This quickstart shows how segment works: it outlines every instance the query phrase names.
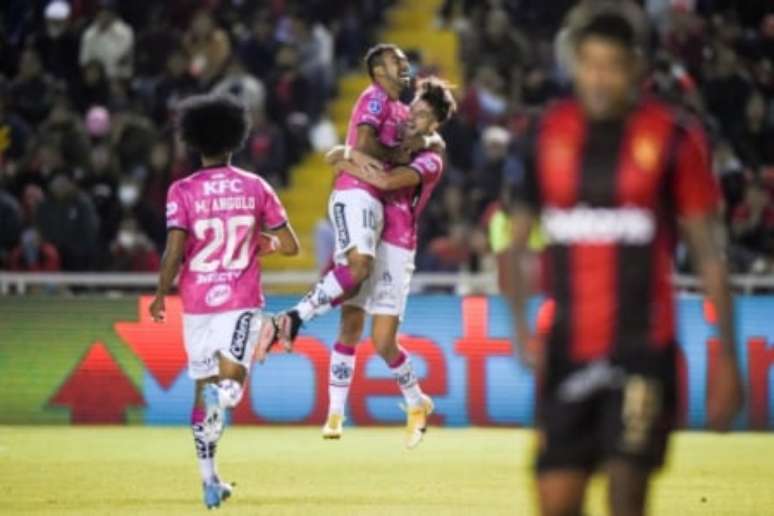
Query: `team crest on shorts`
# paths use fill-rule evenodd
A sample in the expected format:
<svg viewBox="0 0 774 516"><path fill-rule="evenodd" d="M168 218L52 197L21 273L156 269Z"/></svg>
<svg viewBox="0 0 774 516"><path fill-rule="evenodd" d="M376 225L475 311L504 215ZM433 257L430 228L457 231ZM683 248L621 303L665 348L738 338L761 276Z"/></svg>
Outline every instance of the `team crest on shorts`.
<svg viewBox="0 0 774 516"><path fill-rule="evenodd" d="M243 312L237 319L232 337L230 349L231 354L238 360L243 360L247 345L247 341L249 337L251 320L253 316L253 312Z"/></svg>

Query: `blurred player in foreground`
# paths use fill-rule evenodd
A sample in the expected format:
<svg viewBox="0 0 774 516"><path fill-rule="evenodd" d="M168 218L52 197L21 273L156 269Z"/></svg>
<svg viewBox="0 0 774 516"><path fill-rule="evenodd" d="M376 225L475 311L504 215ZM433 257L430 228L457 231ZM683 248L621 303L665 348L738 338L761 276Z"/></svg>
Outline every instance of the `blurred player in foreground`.
<svg viewBox="0 0 774 516"><path fill-rule="evenodd" d="M360 332L349 341L353 344L340 344L332 351L328 417L322 433L325 438L340 438L347 396L353 377L355 357L354 343L360 341L366 313L372 315L372 341L379 355L384 359L397 381L406 403L407 419L405 445L409 448L415 447L422 439L427 426L427 416L433 411L433 403L429 396L423 394L406 351L398 345L397 332L406 308L417 243L418 221L442 175L445 165L443 150L436 147L414 153L409 164L381 171L382 164L377 162L364 166L357 165L373 158L345 146L332 149L326 157L338 172L350 174L383 191L384 228L377 248L373 272L355 296L343 302L346 309L342 314L342 326L359 328ZM411 104L406 130L409 137L416 135L431 136L456 110L455 100L447 84L435 77L419 81L415 98Z"/></svg>
<svg viewBox="0 0 774 516"><path fill-rule="evenodd" d="M537 471L540 506L544 515L580 515L589 478L596 468L602 468L609 477L609 506L613 515L640 515L644 512L651 473L662 464L676 409L676 352L671 279L673 251L679 225L691 249L708 295L717 309L719 336L723 345L709 388L708 415L712 428L728 430L741 405L741 388L734 347L730 298L725 264L717 240L718 189L712 176L705 137L697 121L660 102L638 96L642 55L634 25L615 9L599 11L573 32L575 98L550 106L538 122L529 155L524 188L513 216L514 237L511 299L516 332L516 351L521 359L536 367L542 386L536 409L539 440ZM525 311L527 277L522 265L528 237L536 217L540 217L548 238L548 293L554 302L551 326L544 346L531 346Z"/></svg>
<svg viewBox="0 0 774 516"><path fill-rule="evenodd" d="M194 96L180 104L179 127L183 141L201 155L202 168L188 177L176 181L169 187L166 211L168 234L156 296L150 307L151 316L157 323L164 320L164 297L168 294L181 267L179 288L183 304L183 330L189 374L196 381L195 404L190 418L203 484L205 505L209 508L216 507L231 494L231 486L220 480L215 464L216 445L223 431L226 409L233 408L240 401L260 331L274 330L270 319L264 320L259 255L277 251L285 255L296 255L299 250L298 240L288 221L285 210L270 185L258 176L230 165L231 154L242 146L249 127L245 110L235 98L224 96Z"/></svg>

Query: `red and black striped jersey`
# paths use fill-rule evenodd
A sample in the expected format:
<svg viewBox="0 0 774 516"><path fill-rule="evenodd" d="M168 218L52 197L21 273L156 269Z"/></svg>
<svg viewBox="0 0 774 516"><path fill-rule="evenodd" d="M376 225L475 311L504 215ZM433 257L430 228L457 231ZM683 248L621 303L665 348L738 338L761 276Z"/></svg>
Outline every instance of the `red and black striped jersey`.
<svg viewBox="0 0 774 516"><path fill-rule="evenodd" d="M529 147L522 200L538 214L549 242L546 251L546 289L557 305L548 345L573 365L607 357L639 357L674 344L675 336L671 275L678 218L710 215L718 208L719 190L712 174L705 134L698 122L662 103L651 99L641 101L621 119L601 122L587 120L576 100L564 100L550 107L538 121Z"/></svg>

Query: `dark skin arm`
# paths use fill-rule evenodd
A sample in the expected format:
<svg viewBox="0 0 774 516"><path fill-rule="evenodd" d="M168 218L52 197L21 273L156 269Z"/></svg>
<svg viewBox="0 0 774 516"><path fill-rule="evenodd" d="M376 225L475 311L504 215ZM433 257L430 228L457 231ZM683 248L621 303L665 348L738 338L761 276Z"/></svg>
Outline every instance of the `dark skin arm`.
<svg viewBox="0 0 774 516"><path fill-rule="evenodd" d="M267 233L277 238L279 242L276 251L285 256L296 256L300 251L300 244L297 236L289 221L287 224L275 230L269 230Z"/></svg>
<svg viewBox="0 0 774 516"><path fill-rule="evenodd" d="M528 254L528 241L535 219L534 215L527 207L519 207L514 210L511 217L513 238L507 262L509 269L506 296L510 304L515 327L514 336L514 351L518 359L533 368L539 366L540 357L535 355L534 350L529 350L527 345L530 340L530 333L526 310L527 303L530 293L527 271L525 269L525 259Z"/></svg>
<svg viewBox="0 0 774 516"><path fill-rule="evenodd" d="M159 274L159 280L155 298L149 308L150 314L155 322L160 322L164 320L165 316L165 310L164 297L168 294L172 287L181 265L187 236L187 232L181 229L170 229L168 233L165 251L162 257Z"/></svg>
<svg viewBox="0 0 774 516"><path fill-rule="evenodd" d="M714 305L717 316L718 337L721 343L721 352L716 364L716 370L712 373L713 380L708 387L708 400L707 405L708 421L713 430L724 431L730 429L733 420L741 408L743 399L741 383L738 369L733 327L733 305L728 283L728 271L718 243L720 230L715 216L695 216L682 220L681 225L686 242L689 246L696 270L701 278L708 298Z"/></svg>

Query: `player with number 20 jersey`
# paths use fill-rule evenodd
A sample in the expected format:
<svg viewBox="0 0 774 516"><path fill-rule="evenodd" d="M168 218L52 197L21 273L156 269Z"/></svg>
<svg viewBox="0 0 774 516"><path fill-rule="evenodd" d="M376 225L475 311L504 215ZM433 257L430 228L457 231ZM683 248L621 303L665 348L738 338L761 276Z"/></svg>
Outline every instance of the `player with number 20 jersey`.
<svg viewBox="0 0 774 516"><path fill-rule="evenodd" d="M183 304L183 334L190 375L196 382L195 403L191 416L191 425L202 479L205 505L209 508L216 507L231 495L232 486L221 481L215 467L215 450L223 429L226 409L234 408L241 398L260 332L273 326L264 322L259 255L277 251L290 256L298 252L297 240L288 222L286 212L272 188L258 176L230 165L230 154L242 145L249 126L244 108L235 98L221 96L198 96L187 99L180 105L180 127L184 143L201 154L202 168L191 175L172 184L168 191L167 214L168 239L161 268L157 295L149 309L155 321L164 320L164 298L180 270L179 288Z"/></svg>

